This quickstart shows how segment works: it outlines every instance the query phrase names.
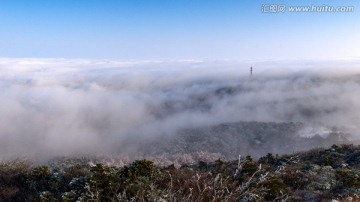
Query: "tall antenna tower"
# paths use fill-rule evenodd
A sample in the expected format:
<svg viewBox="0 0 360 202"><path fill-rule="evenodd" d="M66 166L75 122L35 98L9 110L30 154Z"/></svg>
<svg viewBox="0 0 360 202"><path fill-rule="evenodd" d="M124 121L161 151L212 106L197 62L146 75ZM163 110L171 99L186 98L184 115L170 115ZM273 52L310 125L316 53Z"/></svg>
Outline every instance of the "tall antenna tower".
<svg viewBox="0 0 360 202"><path fill-rule="evenodd" d="M250 70L250 74L252 77L253 73L253 67L251 65Z"/></svg>

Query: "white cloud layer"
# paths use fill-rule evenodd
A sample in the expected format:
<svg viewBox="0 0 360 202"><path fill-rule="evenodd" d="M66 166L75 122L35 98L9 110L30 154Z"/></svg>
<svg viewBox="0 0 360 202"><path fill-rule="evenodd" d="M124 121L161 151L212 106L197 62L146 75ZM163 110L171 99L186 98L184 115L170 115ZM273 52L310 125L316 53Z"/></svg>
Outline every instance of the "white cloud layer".
<svg viewBox="0 0 360 202"><path fill-rule="evenodd" d="M229 122L246 121L261 121L318 123L334 126L344 126L354 129L354 136L360 123L360 60L350 59L327 61L251 61L240 62L232 61L209 62L199 61L135 61L131 62L52 59L0 59L0 152L2 156L16 155L51 156L96 153L101 152L122 152L121 146L127 139L151 137L162 134L174 135L178 129ZM249 66L254 67L254 75L250 77Z"/></svg>

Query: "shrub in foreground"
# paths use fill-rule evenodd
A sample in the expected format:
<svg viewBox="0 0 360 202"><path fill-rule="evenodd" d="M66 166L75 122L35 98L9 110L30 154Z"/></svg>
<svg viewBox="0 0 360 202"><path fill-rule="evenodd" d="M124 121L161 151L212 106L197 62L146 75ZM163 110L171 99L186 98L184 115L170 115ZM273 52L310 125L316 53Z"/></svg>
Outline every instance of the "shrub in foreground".
<svg viewBox="0 0 360 202"><path fill-rule="evenodd" d="M335 199L340 200L348 200L351 196L355 201L360 193L360 169L358 155L360 146L342 145L324 149L318 149L300 153L280 156L269 154L255 161L250 156L233 161L224 161L220 159L214 162L200 162L189 165L184 165L179 168L174 166L160 167L147 160L136 161L124 167L119 167L102 164L91 165L81 164L67 165L64 170L50 165L34 166L27 162L18 160L0 163L0 201L288 201L314 201Z"/></svg>

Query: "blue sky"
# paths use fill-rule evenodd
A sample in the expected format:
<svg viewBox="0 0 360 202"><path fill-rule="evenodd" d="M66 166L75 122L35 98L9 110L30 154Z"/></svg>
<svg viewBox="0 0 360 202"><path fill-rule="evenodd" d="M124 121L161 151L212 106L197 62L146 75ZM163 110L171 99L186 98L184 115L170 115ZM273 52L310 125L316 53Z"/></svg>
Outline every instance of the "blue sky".
<svg viewBox="0 0 360 202"><path fill-rule="evenodd" d="M128 60L156 60L189 59L222 60L226 59L235 60L262 59L296 59L360 57L360 2L356 0L179 0L46 0L0 0L0 57L65 58L113 59ZM354 6L355 11L348 13L261 13L262 5L283 4L287 6L320 6L324 5L337 6Z"/></svg>

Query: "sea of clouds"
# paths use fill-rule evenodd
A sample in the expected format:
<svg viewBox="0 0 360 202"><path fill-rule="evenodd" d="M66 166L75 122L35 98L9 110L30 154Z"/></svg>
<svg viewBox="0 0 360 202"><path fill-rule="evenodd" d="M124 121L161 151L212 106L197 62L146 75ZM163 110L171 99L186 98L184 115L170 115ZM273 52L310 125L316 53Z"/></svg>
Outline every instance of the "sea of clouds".
<svg viewBox="0 0 360 202"><path fill-rule="evenodd" d="M46 157L68 155L80 155L93 153L124 152L121 147L131 139L143 139L156 137L162 135L175 135L178 130L186 128L220 124L229 122L248 121L283 122L302 122L316 125L346 127L356 139L360 118L360 59L279 61L199 61L193 60L171 61L125 61L66 59L6 59L0 59L0 153L2 157L17 156L42 156ZM254 69L252 77L249 72L251 65Z"/></svg>

